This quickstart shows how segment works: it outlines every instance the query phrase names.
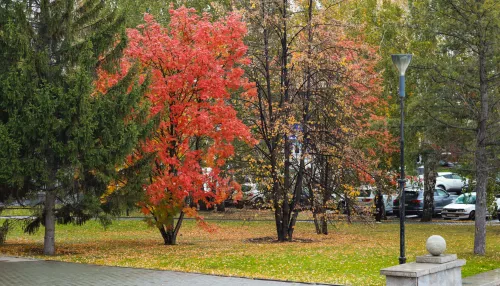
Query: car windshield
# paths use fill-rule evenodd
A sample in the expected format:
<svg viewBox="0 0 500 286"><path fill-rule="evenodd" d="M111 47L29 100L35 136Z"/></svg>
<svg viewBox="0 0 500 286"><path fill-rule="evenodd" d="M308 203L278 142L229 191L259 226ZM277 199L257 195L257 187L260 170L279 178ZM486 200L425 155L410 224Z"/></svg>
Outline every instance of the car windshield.
<svg viewBox="0 0 500 286"><path fill-rule="evenodd" d="M476 200L476 196L474 195L466 194L462 194L456 199L455 203L458 204L475 204Z"/></svg>

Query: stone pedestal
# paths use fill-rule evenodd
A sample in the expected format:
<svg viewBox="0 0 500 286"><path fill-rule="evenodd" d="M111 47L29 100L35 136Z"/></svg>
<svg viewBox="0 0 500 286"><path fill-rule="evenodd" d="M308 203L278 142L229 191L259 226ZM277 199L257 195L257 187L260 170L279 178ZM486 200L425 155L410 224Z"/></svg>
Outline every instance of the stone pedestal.
<svg viewBox="0 0 500 286"><path fill-rule="evenodd" d="M442 254L438 256L427 255L417 257L416 262L399 265L387 268L381 270L381 274L386 276L386 286L462 286L461 271L461 267L466 264L464 259L457 259L456 254Z"/></svg>

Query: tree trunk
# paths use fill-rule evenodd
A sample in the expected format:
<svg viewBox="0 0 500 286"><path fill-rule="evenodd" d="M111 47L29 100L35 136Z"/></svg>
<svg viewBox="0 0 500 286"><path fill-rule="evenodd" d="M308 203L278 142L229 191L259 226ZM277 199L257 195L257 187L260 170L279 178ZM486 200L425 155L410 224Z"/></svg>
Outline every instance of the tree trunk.
<svg viewBox="0 0 500 286"><path fill-rule="evenodd" d="M311 191L311 197L310 195L309 202L311 207L311 211L313 215L313 219L315 227L316 232L317 234L321 234L321 229L319 219L318 221L319 215L318 217L319 212L318 207L319 207L316 203L315 197L316 193L312 191L313 189L313 185L311 181L312 180L308 180L308 186ZM314 170L310 173L314 174Z"/></svg>
<svg viewBox="0 0 500 286"><path fill-rule="evenodd" d="M283 194L281 202L282 222L281 227L282 225L281 233L278 237L279 241L292 241L292 237L289 228L289 224L293 210L290 205L289 195L292 191L291 184L291 163L290 159L291 155L291 144L290 144L288 128L285 128L284 134L284 168L283 172L284 176L284 185L282 189ZM289 88L290 86L288 70L289 45L287 36L288 34L288 14L287 16L288 8L288 0L282 0L282 6L281 10L282 14L281 21L282 21L281 44L281 79L280 86L283 93L283 100L280 107L284 109L284 119L288 116L290 111L288 105L290 100L289 95Z"/></svg>
<svg viewBox="0 0 500 286"><path fill-rule="evenodd" d="M486 54L485 39L481 39L481 47L479 50L479 66L480 88L480 112L478 120L476 143L475 166L476 164L476 183L475 226L474 249L474 254L483 255L485 254L486 237L486 215L487 211L486 200L486 196L488 177L488 156L486 148L487 132L487 123L489 116L488 93L488 89L486 67Z"/></svg>
<svg viewBox="0 0 500 286"><path fill-rule="evenodd" d="M45 195L44 214L45 233L44 238L44 249L43 251L44 255L55 255L55 224L56 220L55 215L55 203L56 197L54 191L46 191Z"/></svg>
<svg viewBox="0 0 500 286"><path fill-rule="evenodd" d="M316 232L317 234L321 234L321 228L320 223L318 219L318 215L316 209L313 208L313 219L315 227Z"/></svg>
<svg viewBox="0 0 500 286"><path fill-rule="evenodd" d="M314 209L313 212L313 216L315 227L316 233L319 234L323 234L327 235L328 233L328 227L326 213L324 209L319 206L318 209Z"/></svg>
<svg viewBox="0 0 500 286"><path fill-rule="evenodd" d="M270 134L268 130L274 130L276 118L273 113L274 107L271 86L271 57L269 54L269 35L270 33L267 27L268 15L267 1L261 0L261 12L263 27L263 37L265 70L264 71L266 84L265 89L266 98L264 100L262 93L259 92L259 102L267 99L267 111L262 108L260 110L260 122L261 120L263 130L265 130L266 142L269 152L271 169L272 185L273 205L274 209L275 223L278 241L285 241L285 235L283 232L283 226L284 222L281 203L284 197L279 181L277 169L277 153L278 140L280 139L280 135L276 135ZM268 121L268 126L264 123Z"/></svg>
<svg viewBox="0 0 500 286"><path fill-rule="evenodd" d="M321 215L320 220L321 218L321 230L320 234L328 235L328 228L326 212L327 202L330 200L331 196L331 190L329 187L330 169L330 165L327 157L323 157L325 164L324 162L323 177L323 193L322 204L320 207Z"/></svg>
<svg viewBox="0 0 500 286"><path fill-rule="evenodd" d="M165 228L164 227L160 227L159 230L164 240L164 245L175 245L176 243L176 238L172 230L165 230Z"/></svg>
<svg viewBox="0 0 500 286"><path fill-rule="evenodd" d="M286 241L286 237L287 233L283 231L284 225L288 225L283 216L282 202L286 196L283 193L283 189L279 185L279 181L277 173L277 166L276 155L274 151L271 155L271 171L273 179L273 196L275 212L275 222L277 234L278 241L282 242Z"/></svg>
<svg viewBox="0 0 500 286"><path fill-rule="evenodd" d="M164 240L164 244L167 245L176 245L176 239L184 218L184 212L181 212L174 229L173 225L169 226L165 226L159 227L159 230Z"/></svg>
<svg viewBox="0 0 500 286"><path fill-rule="evenodd" d="M292 213L291 216L290 221L288 225L288 240L291 241L292 241L293 237L293 233L295 229L295 226L299 212L299 211L295 209Z"/></svg>
<svg viewBox="0 0 500 286"><path fill-rule="evenodd" d="M423 222L428 222L432 221L432 219L434 212L434 191L436 183L436 178L437 174L436 172L437 162L435 154L426 154L424 161L424 201L423 212L421 220Z"/></svg>
<svg viewBox="0 0 500 286"><path fill-rule="evenodd" d="M313 208L313 216L316 232L318 234L328 234L328 226L327 221L326 210L324 206L318 205Z"/></svg>
<svg viewBox="0 0 500 286"><path fill-rule="evenodd" d="M350 200L347 193L345 193L345 199L346 213L347 223L350 224L352 223L351 216L351 205Z"/></svg>
<svg viewBox="0 0 500 286"><path fill-rule="evenodd" d="M474 249L474 254L484 255L486 250L485 248L486 242L486 214L487 210L486 201L486 193L488 177L487 164L487 155L484 146L479 148L476 153L476 187L475 189L476 193L475 216L475 226Z"/></svg>
<svg viewBox="0 0 500 286"><path fill-rule="evenodd" d="M290 143L288 138L289 134L285 132L284 153L285 159L284 166L284 186L282 190L283 194L281 201L282 207L281 205L282 218L281 229L280 231L281 233L277 239L281 242L288 241L292 241L292 237L289 231L289 224L291 217L291 208L289 200L289 194L291 191L291 173L290 175L291 164L290 160L291 150Z"/></svg>
<svg viewBox="0 0 500 286"><path fill-rule="evenodd" d="M474 249L474 253L480 255L485 255L486 233L486 213L487 209L486 202L486 196L488 176L488 158L485 144L486 130L486 120L480 120L477 136L476 156L475 160L476 168L476 185L475 190L476 194L475 215L475 226Z"/></svg>
<svg viewBox="0 0 500 286"><path fill-rule="evenodd" d="M323 213L323 214L320 219L321 219L321 234L327 235L328 233L328 229L327 218L326 213Z"/></svg>

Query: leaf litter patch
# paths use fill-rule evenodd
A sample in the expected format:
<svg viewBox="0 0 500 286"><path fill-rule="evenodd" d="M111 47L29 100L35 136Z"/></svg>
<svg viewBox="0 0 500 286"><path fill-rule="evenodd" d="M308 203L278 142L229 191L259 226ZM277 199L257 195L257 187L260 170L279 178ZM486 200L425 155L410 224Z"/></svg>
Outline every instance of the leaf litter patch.
<svg viewBox="0 0 500 286"><path fill-rule="evenodd" d="M254 238L250 238L244 241L251 243L283 243L279 241L274 237L268 236L264 237ZM311 239L293 238L291 242L296 243L312 243L315 241ZM285 242L289 242L291 241L287 241Z"/></svg>

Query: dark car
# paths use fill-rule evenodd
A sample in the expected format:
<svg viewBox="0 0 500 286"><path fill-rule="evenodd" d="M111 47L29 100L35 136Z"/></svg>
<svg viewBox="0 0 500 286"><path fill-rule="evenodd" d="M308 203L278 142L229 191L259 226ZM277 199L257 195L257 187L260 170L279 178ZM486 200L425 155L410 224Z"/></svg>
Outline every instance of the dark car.
<svg viewBox="0 0 500 286"><path fill-rule="evenodd" d="M424 189L418 189L407 188L405 191L405 215L418 215L420 218L423 214L424 198ZM434 193L434 199L433 214L440 214L444 206L452 203L457 196L455 195L451 195L444 190L439 188L435 188ZM399 195L393 202L394 207L393 208L394 214L399 217Z"/></svg>

